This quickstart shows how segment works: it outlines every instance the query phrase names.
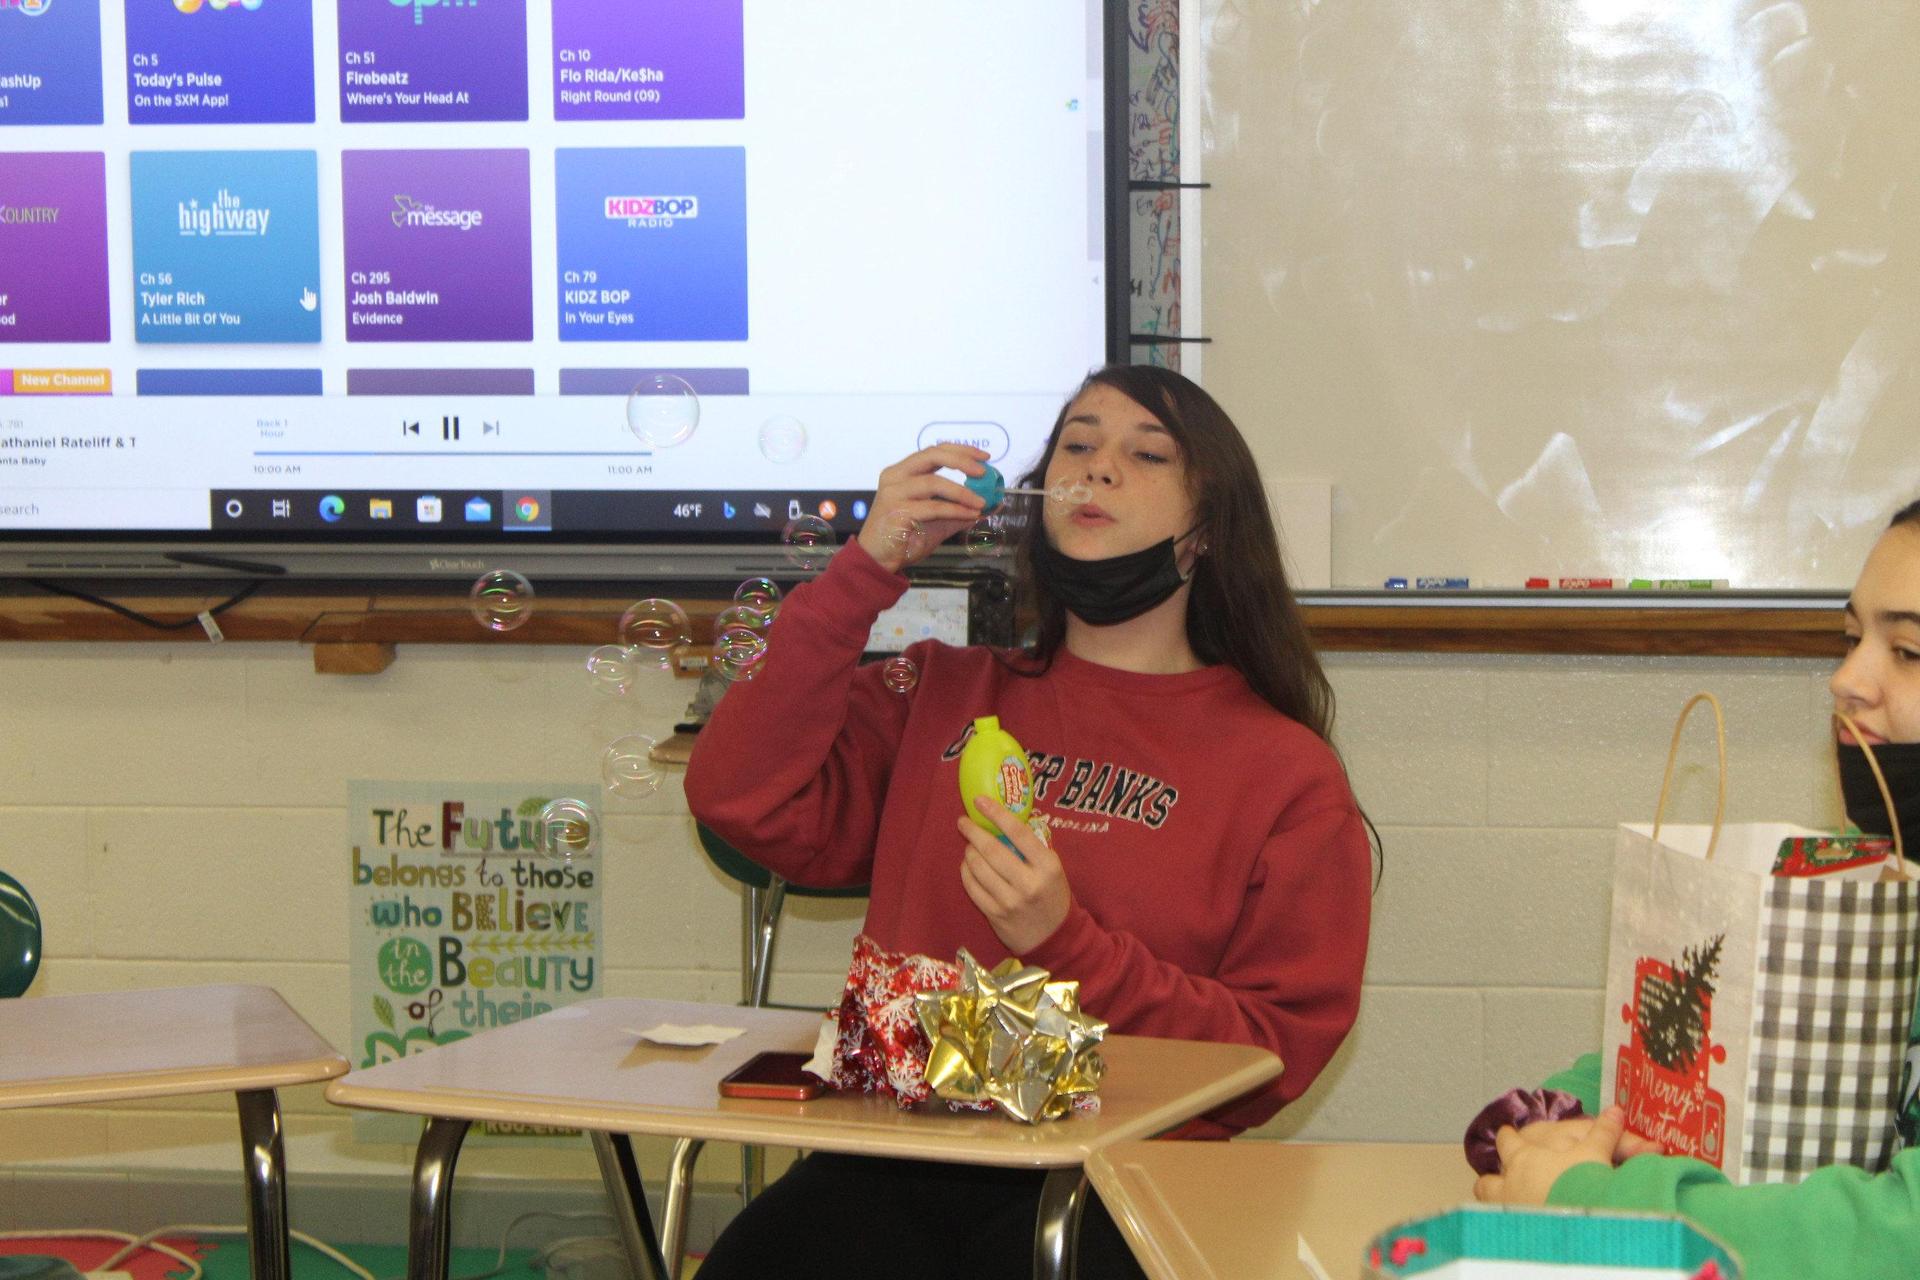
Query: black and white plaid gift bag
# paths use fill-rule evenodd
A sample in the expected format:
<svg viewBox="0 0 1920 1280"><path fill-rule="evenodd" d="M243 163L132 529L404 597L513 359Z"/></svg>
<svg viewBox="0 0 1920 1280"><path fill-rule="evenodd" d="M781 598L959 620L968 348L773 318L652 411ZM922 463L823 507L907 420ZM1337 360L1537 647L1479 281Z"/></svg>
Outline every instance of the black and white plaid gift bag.
<svg viewBox="0 0 1920 1280"><path fill-rule="evenodd" d="M1767 885L1759 936L1752 1047L1748 1070L1748 1143L1742 1182L1795 1181L1824 1165L1843 1162L1876 1172L1885 1169L1896 1148L1896 1097L1920 975L1920 884L1773 877Z"/></svg>

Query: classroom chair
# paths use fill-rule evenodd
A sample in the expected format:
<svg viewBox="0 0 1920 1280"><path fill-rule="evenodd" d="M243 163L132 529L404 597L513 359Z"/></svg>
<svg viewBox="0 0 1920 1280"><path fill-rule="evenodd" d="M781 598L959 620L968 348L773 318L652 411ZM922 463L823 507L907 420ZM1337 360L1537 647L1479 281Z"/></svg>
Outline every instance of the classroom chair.
<svg viewBox="0 0 1920 1280"><path fill-rule="evenodd" d="M868 886L822 888L794 885L751 860L705 825L695 820L698 845L717 870L744 886L742 938L742 1004L752 1007L805 1008L770 1001L769 996L778 926L786 897L854 898L868 896ZM670 1278L677 1275L681 1266L693 1168L704 1143L683 1138L675 1143L670 1163L662 1219L661 1239ZM758 1194L764 1187L764 1149L743 1144L740 1188L743 1204Z"/></svg>
<svg viewBox="0 0 1920 1280"><path fill-rule="evenodd" d="M793 1007L770 1001L769 996L779 921L787 896L830 898L855 898L868 896L868 886L821 888L794 885L756 863L696 819L696 834L702 851L717 869L747 889L743 902L742 971L742 1004L752 1007Z"/></svg>
<svg viewBox="0 0 1920 1280"><path fill-rule="evenodd" d="M33 899L19 882L0 871L0 999L21 996L32 983L41 960L42 936L41 918Z"/></svg>

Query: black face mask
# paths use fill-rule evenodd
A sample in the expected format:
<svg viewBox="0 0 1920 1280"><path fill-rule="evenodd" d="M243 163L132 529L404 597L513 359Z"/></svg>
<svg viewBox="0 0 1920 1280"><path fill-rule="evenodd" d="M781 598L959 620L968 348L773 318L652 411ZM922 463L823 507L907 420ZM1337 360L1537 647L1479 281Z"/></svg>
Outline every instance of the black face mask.
<svg viewBox="0 0 1920 1280"><path fill-rule="evenodd" d="M1057 551L1043 529L1033 544L1033 565L1038 587L1081 620L1095 626L1115 625L1137 617L1169 599L1187 579L1179 572L1173 537L1139 551L1097 560L1077 560Z"/></svg>
<svg viewBox="0 0 1920 1280"><path fill-rule="evenodd" d="M1872 749L1887 783L1898 817L1907 859L1920 861L1920 743L1880 744ZM1891 835L1893 824L1863 749L1857 745L1837 743L1840 779L1847 817L1865 833L1875 835Z"/></svg>

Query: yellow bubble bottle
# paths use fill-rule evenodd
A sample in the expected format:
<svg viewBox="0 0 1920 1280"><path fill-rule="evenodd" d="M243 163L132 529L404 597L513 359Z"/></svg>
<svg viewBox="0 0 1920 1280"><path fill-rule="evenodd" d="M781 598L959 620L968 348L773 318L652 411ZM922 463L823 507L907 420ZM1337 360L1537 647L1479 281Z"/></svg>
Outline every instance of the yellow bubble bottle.
<svg viewBox="0 0 1920 1280"><path fill-rule="evenodd" d="M997 716L986 716L974 719L972 735L959 758L959 784L965 811L974 823L990 834L998 836L1011 847L1012 843L988 817L976 810L974 799L983 795L997 800L1024 822L1033 808L1033 791L1031 771L1026 751L1010 733L1000 727Z"/></svg>

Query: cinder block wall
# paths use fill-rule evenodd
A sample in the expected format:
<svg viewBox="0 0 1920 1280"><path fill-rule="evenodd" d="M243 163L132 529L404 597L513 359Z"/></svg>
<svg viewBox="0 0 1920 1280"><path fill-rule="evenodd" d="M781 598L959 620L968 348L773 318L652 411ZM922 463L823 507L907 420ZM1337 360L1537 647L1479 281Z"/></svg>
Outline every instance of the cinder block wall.
<svg viewBox="0 0 1920 1280"><path fill-rule="evenodd" d="M10 645L0 646L0 865L30 887L47 917L47 959L35 995L236 980L272 984L337 1045L348 1044L345 783L354 777L597 781L600 749L621 732L667 733L695 686L663 676L620 701L594 691L572 649L404 646L392 669L375 677L318 677L306 649L291 645ZM1449 1141L1493 1092L1536 1079L1598 1043L1613 824L1650 818L1671 721L1687 694L1704 687L1722 695L1730 719L1730 818L1832 821L1839 812L1825 740L1824 661L1330 655L1339 701L1338 737L1362 800L1386 839L1385 876L1376 899L1366 999L1359 1027L1323 1080L1264 1137ZM608 993L728 1001L738 997L740 895L695 852L677 776L649 804L611 824L606 859ZM226 1099L171 1099L159 1104L0 1113L0 1178L25 1184L54 1168L127 1169L146 1179L227 1164L235 1134ZM793 902L779 952L778 997L826 1003L836 992L860 905ZM353 1142L346 1117L309 1088L286 1094L296 1174L404 1172L408 1150ZM594 1168L580 1150L476 1148L461 1170L589 1181ZM1674 807L1696 821L1711 814L1710 730L1694 733ZM730 1152L711 1150L701 1168L713 1180L733 1166ZM664 1147L644 1148L648 1174L660 1175Z"/></svg>

